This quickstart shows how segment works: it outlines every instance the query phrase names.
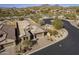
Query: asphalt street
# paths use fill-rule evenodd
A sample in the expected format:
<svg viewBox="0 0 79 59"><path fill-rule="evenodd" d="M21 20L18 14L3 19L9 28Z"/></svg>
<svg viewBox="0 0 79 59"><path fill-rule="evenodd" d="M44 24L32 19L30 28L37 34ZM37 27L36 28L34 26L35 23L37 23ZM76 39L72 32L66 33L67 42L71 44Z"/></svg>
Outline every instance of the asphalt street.
<svg viewBox="0 0 79 59"><path fill-rule="evenodd" d="M64 26L68 32L69 33L67 37L61 41L52 45L45 48L36 52L31 54L32 55L79 55L79 29L78 29L70 24L69 22L64 20L63 23L64 21ZM45 43L45 42L44 41L44 43Z"/></svg>

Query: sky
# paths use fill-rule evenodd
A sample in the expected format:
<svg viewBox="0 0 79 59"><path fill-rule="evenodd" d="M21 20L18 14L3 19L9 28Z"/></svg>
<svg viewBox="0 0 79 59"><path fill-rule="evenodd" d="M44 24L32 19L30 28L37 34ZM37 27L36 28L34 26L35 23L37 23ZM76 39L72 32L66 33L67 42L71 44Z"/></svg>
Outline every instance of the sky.
<svg viewBox="0 0 79 59"><path fill-rule="evenodd" d="M0 7L5 8L14 8L12 7L21 8L26 7L39 6L43 4L0 4ZM79 6L79 4L58 4L58 5L66 7L71 6ZM54 4L49 4L52 5L56 5Z"/></svg>

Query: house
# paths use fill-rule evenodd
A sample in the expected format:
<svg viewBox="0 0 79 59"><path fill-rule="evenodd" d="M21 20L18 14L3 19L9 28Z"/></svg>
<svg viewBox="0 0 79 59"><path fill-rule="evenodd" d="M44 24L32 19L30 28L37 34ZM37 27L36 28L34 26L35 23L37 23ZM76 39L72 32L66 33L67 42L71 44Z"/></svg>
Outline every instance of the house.
<svg viewBox="0 0 79 59"><path fill-rule="evenodd" d="M25 36L29 38L32 32L33 36L39 38L45 35L44 34L45 31L38 26L33 24L31 25L29 21L25 20L23 21L18 21L19 33L20 31L19 37L23 39L24 35ZM31 33L27 32L30 31ZM38 30L37 31L37 29L38 29Z"/></svg>
<svg viewBox="0 0 79 59"><path fill-rule="evenodd" d="M17 24L18 34L19 32L18 37L19 41L18 45L18 49L16 50L21 51L23 51L25 47L30 47L37 43L39 39L40 40L43 40L41 39L46 37L45 36L46 31L39 26L35 24L33 24L29 21L31 20L24 20L22 21L18 21Z"/></svg>
<svg viewBox="0 0 79 59"><path fill-rule="evenodd" d="M25 34L24 30L26 26L27 27L31 24L27 21L25 20L23 21L18 21L17 24L18 22L19 34L20 32L19 36L20 38L24 36Z"/></svg>

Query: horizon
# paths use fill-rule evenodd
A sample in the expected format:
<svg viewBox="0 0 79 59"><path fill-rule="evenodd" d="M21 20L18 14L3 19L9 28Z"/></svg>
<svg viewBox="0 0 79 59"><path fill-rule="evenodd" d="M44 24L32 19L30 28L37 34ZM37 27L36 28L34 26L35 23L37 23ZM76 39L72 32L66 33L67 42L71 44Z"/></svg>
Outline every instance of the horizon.
<svg viewBox="0 0 79 59"><path fill-rule="evenodd" d="M40 6L44 4L0 4L0 8L15 8L13 7L18 8L23 8L27 7ZM51 6L57 5L65 7L75 6L79 6L79 4L47 4Z"/></svg>

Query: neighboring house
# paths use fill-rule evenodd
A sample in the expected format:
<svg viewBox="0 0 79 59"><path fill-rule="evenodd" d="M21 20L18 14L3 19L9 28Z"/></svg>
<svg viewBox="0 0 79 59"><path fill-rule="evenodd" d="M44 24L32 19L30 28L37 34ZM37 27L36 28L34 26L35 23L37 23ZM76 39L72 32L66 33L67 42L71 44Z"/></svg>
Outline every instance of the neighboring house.
<svg viewBox="0 0 79 59"><path fill-rule="evenodd" d="M7 23L2 23L1 25L0 23L1 28L0 29L0 46L4 46L4 47L8 46L15 45L16 36L15 33L15 28L12 26L5 24Z"/></svg>
<svg viewBox="0 0 79 59"><path fill-rule="evenodd" d="M58 19L62 19L61 20L65 18L64 15L60 15L59 17L58 15Z"/></svg>
<svg viewBox="0 0 79 59"><path fill-rule="evenodd" d="M5 17L5 19L10 20L11 20L11 17Z"/></svg>
<svg viewBox="0 0 79 59"><path fill-rule="evenodd" d="M74 9L65 9L63 13L70 14L75 14L76 12L76 10Z"/></svg>
<svg viewBox="0 0 79 59"><path fill-rule="evenodd" d="M32 10L31 13L36 14L37 12L37 10Z"/></svg>
<svg viewBox="0 0 79 59"><path fill-rule="evenodd" d="M44 17L42 18L45 24L51 24L51 20L53 20L53 17Z"/></svg>
<svg viewBox="0 0 79 59"><path fill-rule="evenodd" d="M19 20L19 17L18 16L14 16L10 18L13 20Z"/></svg>

